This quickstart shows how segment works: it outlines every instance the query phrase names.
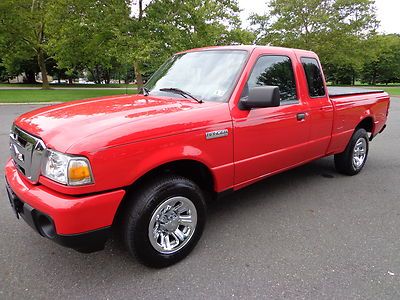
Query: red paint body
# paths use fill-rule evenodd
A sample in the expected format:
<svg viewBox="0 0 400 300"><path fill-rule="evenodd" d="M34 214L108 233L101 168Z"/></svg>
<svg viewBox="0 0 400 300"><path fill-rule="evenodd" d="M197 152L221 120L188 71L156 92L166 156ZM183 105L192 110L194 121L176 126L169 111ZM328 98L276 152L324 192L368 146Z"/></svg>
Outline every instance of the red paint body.
<svg viewBox="0 0 400 300"><path fill-rule="evenodd" d="M18 172L10 160L6 167L6 178L14 192L25 202L52 217L58 234L71 234L93 230L111 225L117 209L125 194L125 189L151 170L166 163L181 160L193 160L201 163L209 169L213 177L215 192L241 188L260 179L318 158L343 151L356 127L363 119L370 117L374 120L373 137L381 130L386 122L390 97L385 93L375 93L332 98L326 97L315 99L309 97L304 71L298 59L302 56L318 58L314 53L306 51L271 47L240 46L235 48L249 51L249 57L228 103L207 102L197 103L189 99L137 95L100 98L88 101L78 101L39 109L25 114L16 119L15 124L22 129L41 138L49 148L66 153L86 156L90 161L95 181L92 185L74 187L61 185L41 176L38 184L32 184ZM291 58L296 77L298 104L249 110L239 110L238 104L242 90L257 58L266 54L286 55ZM206 132L228 128L228 137L206 140ZM300 112L306 112L306 119L298 122L296 115Z"/></svg>

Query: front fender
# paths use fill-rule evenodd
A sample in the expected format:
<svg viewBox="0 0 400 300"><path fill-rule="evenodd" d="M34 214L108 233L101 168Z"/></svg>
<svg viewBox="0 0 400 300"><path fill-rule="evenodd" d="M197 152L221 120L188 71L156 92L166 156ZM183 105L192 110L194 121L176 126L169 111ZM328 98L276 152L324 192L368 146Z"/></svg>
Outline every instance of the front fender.
<svg viewBox="0 0 400 300"><path fill-rule="evenodd" d="M232 129L228 128L228 135L222 138L210 140L205 140L205 135L206 131L201 130L186 134L158 139L144 142L141 148L136 150L136 154L133 158L131 168L126 170L126 180L123 186L129 186L146 174L151 171L162 165L176 161L186 160L190 160L198 162L204 165L209 170L213 177L215 190L220 191L233 187L233 144ZM218 126L222 129L227 129L223 126Z"/></svg>
<svg viewBox="0 0 400 300"><path fill-rule="evenodd" d="M154 169L164 164L175 161L182 160L192 160L200 162L208 168L213 176L214 180L214 185L217 192L231 188L233 184L234 169L233 164L233 134L231 121L210 126L210 127L192 131L133 143L107 148L97 152L86 154L90 161L95 180L95 184L89 186L75 187L67 187L41 177L42 183L57 191L70 195L86 194L126 187L131 185L144 175ZM228 135L222 137L213 139L206 139L206 132L224 129L228 129Z"/></svg>

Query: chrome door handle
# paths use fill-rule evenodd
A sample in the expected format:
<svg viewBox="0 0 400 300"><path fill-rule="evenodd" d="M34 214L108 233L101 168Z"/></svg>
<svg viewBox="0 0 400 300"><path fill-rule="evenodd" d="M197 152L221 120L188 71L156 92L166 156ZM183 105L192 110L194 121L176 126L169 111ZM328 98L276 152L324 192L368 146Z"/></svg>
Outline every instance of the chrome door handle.
<svg viewBox="0 0 400 300"><path fill-rule="evenodd" d="M297 116L297 120L300 121L305 120L306 116L306 113L298 113Z"/></svg>

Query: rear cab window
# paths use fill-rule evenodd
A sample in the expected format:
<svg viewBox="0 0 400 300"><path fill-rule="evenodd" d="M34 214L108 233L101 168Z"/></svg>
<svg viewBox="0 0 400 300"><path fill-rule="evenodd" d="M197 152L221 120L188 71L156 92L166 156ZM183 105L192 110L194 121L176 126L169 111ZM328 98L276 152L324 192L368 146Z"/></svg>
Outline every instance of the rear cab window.
<svg viewBox="0 0 400 300"><path fill-rule="evenodd" d="M318 61L314 58L302 57L301 60L302 65L306 76L309 95L312 98L320 97L324 97L326 93L325 92L324 81L320 67Z"/></svg>
<svg viewBox="0 0 400 300"><path fill-rule="evenodd" d="M252 70L249 78L247 82L247 87L250 89L257 86L278 86L281 94L281 105L298 103L295 78L291 60L288 56L274 55L266 55L259 57Z"/></svg>

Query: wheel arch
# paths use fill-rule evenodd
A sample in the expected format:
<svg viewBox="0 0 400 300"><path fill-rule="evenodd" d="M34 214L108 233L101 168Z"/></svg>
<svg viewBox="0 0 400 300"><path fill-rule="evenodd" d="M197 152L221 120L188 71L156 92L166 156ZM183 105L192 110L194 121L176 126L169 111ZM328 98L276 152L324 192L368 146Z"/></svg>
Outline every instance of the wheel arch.
<svg viewBox="0 0 400 300"><path fill-rule="evenodd" d="M216 184L216 180L214 175L211 169L204 163L198 160L191 158L187 158L185 159L181 159L169 161L152 168L143 173L129 188L133 188L154 177L165 174L174 174L182 176L191 180L201 187L203 189L210 191L215 191Z"/></svg>
<svg viewBox="0 0 400 300"><path fill-rule="evenodd" d="M194 159L190 158L186 159L173 160L162 164L147 171L136 179L131 185L126 188L127 192L124 198L120 203L114 218L114 224L118 223L125 210L126 205L131 201L132 201L129 196L132 192L140 188L140 186L153 179L158 176L161 176L169 174L174 174L182 176L194 182L206 193L213 199L217 196L216 187L216 179L211 169L204 163Z"/></svg>
<svg viewBox="0 0 400 300"><path fill-rule="evenodd" d="M355 128L355 130L360 129L358 128L362 128L364 129L368 132L372 134L374 133L375 125L373 117L370 115L367 116L361 119Z"/></svg>

